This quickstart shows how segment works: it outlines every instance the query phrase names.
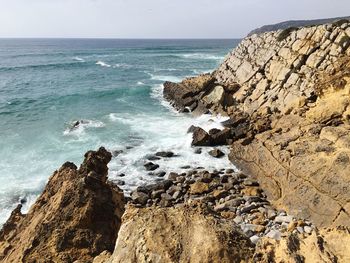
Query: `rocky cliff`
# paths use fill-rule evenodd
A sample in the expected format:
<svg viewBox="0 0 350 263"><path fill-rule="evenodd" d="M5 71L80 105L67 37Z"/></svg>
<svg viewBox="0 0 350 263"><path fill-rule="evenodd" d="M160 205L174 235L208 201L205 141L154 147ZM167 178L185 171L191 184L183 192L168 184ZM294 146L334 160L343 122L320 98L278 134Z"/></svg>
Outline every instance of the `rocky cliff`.
<svg viewBox="0 0 350 263"><path fill-rule="evenodd" d="M135 262L270 262L349 262L350 220L349 168L350 164L350 140L348 134L350 130L350 22L339 23L296 29L283 30L248 37L228 55L220 67L213 73L187 79L179 83L165 82L163 95L180 111L201 114L209 112L228 116L223 129L213 129L208 132L199 127L190 127L189 132L193 134L193 148L228 144L231 148L230 159L242 170L238 172L224 167L220 170L208 171L203 166L180 174L170 172L167 179L153 184L140 186L126 198L117 186L107 180L108 164L112 155L103 148L85 153L85 159L79 169L72 163L66 163L52 175L44 191L26 215L22 214L20 205L15 209L0 233L0 262L90 262L98 263ZM214 158L223 158L224 153L217 148L209 152ZM173 152L163 152L160 156L174 156ZM149 162L144 167L158 166Z"/></svg>
<svg viewBox="0 0 350 263"><path fill-rule="evenodd" d="M124 211L124 196L118 187L106 181L108 169L107 165L111 158L111 154L101 147L97 152L92 151L85 153L85 159L79 169L72 163L67 162L57 171L51 177L43 192L27 214L23 215L20 210L20 206L14 210L11 216L3 227L0 233L0 262L75 262L92 262L93 258L104 251L112 252L121 222L121 217Z"/></svg>
<svg viewBox="0 0 350 263"><path fill-rule="evenodd" d="M350 177L348 171L350 167L348 133L350 128L349 121L350 23L345 21L337 23L297 29L290 29L250 36L245 39L229 54L221 65L213 74L190 79L178 84L165 82L165 98L171 97L175 107L195 112L201 107L200 112L209 111L229 116L230 120L223 124L227 127L221 135L221 141L231 145L230 159L241 169L259 180L271 201L280 208L286 209L294 215L309 219L320 226L350 225L350 198L349 189ZM209 139L214 135L194 133L194 143L210 142L215 144L215 140ZM197 83L192 88L191 83Z"/></svg>

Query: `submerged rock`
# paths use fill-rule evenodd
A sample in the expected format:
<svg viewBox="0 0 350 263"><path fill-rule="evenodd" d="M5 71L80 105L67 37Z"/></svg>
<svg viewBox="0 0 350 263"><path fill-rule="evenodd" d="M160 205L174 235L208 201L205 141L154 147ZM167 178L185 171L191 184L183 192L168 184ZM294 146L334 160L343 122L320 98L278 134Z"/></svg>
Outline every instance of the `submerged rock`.
<svg viewBox="0 0 350 263"><path fill-rule="evenodd" d="M225 155L221 150L217 149L214 149L208 152L209 154L210 155L216 158L220 158L224 156Z"/></svg>

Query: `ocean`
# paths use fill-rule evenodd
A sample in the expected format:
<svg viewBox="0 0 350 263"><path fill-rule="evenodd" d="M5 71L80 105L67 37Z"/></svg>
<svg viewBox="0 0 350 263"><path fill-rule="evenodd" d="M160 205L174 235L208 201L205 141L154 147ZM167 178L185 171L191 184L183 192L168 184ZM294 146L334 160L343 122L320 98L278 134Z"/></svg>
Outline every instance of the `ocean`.
<svg viewBox="0 0 350 263"><path fill-rule="evenodd" d="M173 151L177 156L157 161L160 166L159 170L182 172L184 164L193 167L204 166L209 169L215 169L232 166L226 158L213 161L205 150L200 154L194 154L191 145L191 135L187 133L188 127L193 124L202 126L206 129L220 126L221 117L203 116L195 118L187 114L176 113L162 97L162 83L167 80L177 82L186 77L212 71L223 61L225 55L237 45L240 40L128 40L106 39L0 39L0 225L4 223L15 206L20 202L24 203L23 212L27 211L44 188L49 176L66 161L75 162L79 167L85 152L103 146L115 154L109 165L109 178L117 182L121 180L126 183L120 187L127 193L139 185L160 179L153 175L149 175L143 166L148 154L153 154L157 151ZM78 128L73 128L75 121L82 121Z"/></svg>

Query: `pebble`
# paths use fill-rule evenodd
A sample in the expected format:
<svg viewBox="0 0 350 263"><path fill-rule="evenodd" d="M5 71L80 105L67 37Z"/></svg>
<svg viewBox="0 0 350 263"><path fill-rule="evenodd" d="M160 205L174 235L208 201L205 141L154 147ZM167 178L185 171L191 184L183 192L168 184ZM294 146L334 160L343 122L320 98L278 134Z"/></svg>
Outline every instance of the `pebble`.
<svg viewBox="0 0 350 263"><path fill-rule="evenodd" d="M237 224L239 224L243 222L243 218L240 216L236 216L233 221Z"/></svg>
<svg viewBox="0 0 350 263"><path fill-rule="evenodd" d="M311 234L312 230L313 230L312 227L308 226L304 226L304 229L305 233L310 234Z"/></svg>
<svg viewBox="0 0 350 263"><path fill-rule="evenodd" d="M312 233L314 229L313 225L303 220L296 221L293 216L289 215L283 210L279 211L269 204L262 189L258 187L258 183L241 173L227 173L232 171L225 168L225 174L220 174L221 169L210 172L201 167L201 169L193 169L181 174L170 172L167 180L160 178L156 179L162 180L152 185L141 186L137 188L137 191L132 193L131 199L134 204L139 207L154 205L164 207L184 205L185 203L197 206L199 203L209 208L208 211L226 220L231 220L240 227L247 237L251 238L252 242L256 243L261 237L266 236L278 240L289 233ZM160 171L153 174L164 174L166 171Z"/></svg>
<svg viewBox="0 0 350 263"><path fill-rule="evenodd" d="M256 235L254 235L250 237L250 239L253 244L257 244L260 239L260 237Z"/></svg>
<svg viewBox="0 0 350 263"><path fill-rule="evenodd" d="M303 232L304 234L304 228L299 226L299 227L296 228L298 232L302 234Z"/></svg>
<svg viewBox="0 0 350 263"><path fill-rule="evenodd" d="M159 165L157 164L151 163L153 162L147 162L149 163L144 164L144 166L147 171L151 171L155 170L159 168Z"/></svg>
<svg viewBox="0 0 350 263"><path fill-rule="evenodd" d="M276 216L274 220L275 222L280 223L291 223L289 222L293 221L293 216L279 215L280 216Z"/></svg>
<svg viewBox="0 0 350 263"><path fill-rule="evenodd" d="M268 237L276 240L280 240L281 238L281 232L277 230L270 230L266 235L266 237Z"/></svg>

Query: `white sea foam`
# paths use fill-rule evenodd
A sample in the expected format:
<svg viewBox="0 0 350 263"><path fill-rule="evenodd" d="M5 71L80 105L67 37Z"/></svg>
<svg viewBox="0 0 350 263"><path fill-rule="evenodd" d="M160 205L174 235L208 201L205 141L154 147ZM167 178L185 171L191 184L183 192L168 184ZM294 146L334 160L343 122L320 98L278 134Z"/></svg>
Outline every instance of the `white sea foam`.
<svg viewBox="0 0 350 263"><path fill-rule="evenodd" d="M150 75L151 79L154 80L165 81L180 82L184 77L179 76L165 75L158 75L147 72L144 72L149 75Z"/></svg>
<svg viewBox="0 0 350 263"><path fill-rule="evenodd" d="M114 65L113 64L113 68L120 68L129 69L133 67L134 66L124 63L118 63Z"/></svg>
<svg viewBox="0 0 350 263"><path fill-rule="evenodd" d="M73 59L80 62L84 62L86 61L82 58L78 57L74 57Z"/></svg>
<svg viewBox="0 0 350 263"><path fill-rule="evenodd" d="M171 103L166 100L164 100L163 96L163 92L164 88L163 84L158 84L160 85L154 85L151 90L150 96L155 99L156 99L165 107L171 112L175 114L179 114L178 113L175 109L171 104Z"/></svg>
<svg viewBox="0 0 350 263"><path fill-rule="evenodd" d="M146 84L141 81L139 81L138 80L137 85L144 85Z"/></svg>
<svg viewBox="0 0 350 263"><path fill-rule="evenodd" d="M143 184L152 182L158 178L149 174L144 169L143 165L147 160L146 155L153 154L158 151L173 151L177 157L169 158L153 161L161 166L157 171L176 172L184 172L183 166L188 165L192 168L201 167L211 170L230 167L235 168L226 157L214 160L207 152L214 147L204 147L201 154L195 154L192 146L191 148L192 135L187 133L188 128L192 125L201 127L208 132L211 128L223 129L221 122L227 119L227 117L207 115L196 117L176 112L167 101L163 100L163 85L155 85L152 90L150 95L170 110L170 113L140 114L122 114L112 113L107 116L109 120L119 126L126 126L130 128L130 134L137 139L135 144L135 139L130 143L132 147L128 150L126 145L114 145L115 149L123 149L123 152L111 161L109 175L111 179L120 179L126 182L122 187L127 193L136 187ZM226 147L219 147L223 152L228 153L229 149ZM122 173L126 174L122 179L117 176Z"/></svg>
<svg viewBox="0 0 350 263"><path fill-rule="evenodd" d="M105 125L102 121L94 120L80 120L78 125L75 121L69 124L69 128L68 126L63 133L65 135L70 135L79 136L85 133L86 131L86 129L94 128L98 128L105 127Z"/></svg>
<svg viewBox="0 0 350 263"><path fill-rule="evenodd" d="M197 69L191 71L195 74L193 75L197 75L209 73L213 72L214 69L210 69L196 70Z"/></svg>
<svg viewBox="0 0 350 263"><path fill-rule="evenodd" d="M226 119L222 117L216 117L209 115L205 115L195 118L181 114L173 114L170 116L150 116L145 114L129 115L119 115L113 113L109 115L110 120L120 125L128 125L133 133L140 136L142 139L136 147L129 149L124 149L123 153L119 155L110 162L110 179L119 179L118 174L124 173L126 176L120 179L124 180L126 184L122 188L128 192L141 184L153 182L157 177L148 175L143 166L146 161L147 163L146 154L153 154L158 151L173 151L177 157L169 158L163 158L154 162L160 165L159 171L163 170L167 172L173 171L176 172L184 172L183 166L188 165L194 168L201 166L211 170L225 168L229 167L234 168L227 158L214 159L207 153L213 147L204 147L202 154L195 154L193 148L191 147L192 135L187 133L187 129L192 125L200 126L206 130L214 128L222 129L221 121ZM228 154L228 147L220 147L221 150Z"/></svg>
<svg viewBox="0 0 350 263"><path fill-rule="evenodd" d="M180 56L184 58L195 59L214 60L223 60L224 58L224 56L219 56L210 54L202 53L191 53L189 54L181 54Z"/></svg>
<svg viewBox="0 0 350 263"><path fill-rule="evenodd" d="M112 66L102 61L98 61L97 60L96 65L99 65L103 67L110 67Z"/></svg>

